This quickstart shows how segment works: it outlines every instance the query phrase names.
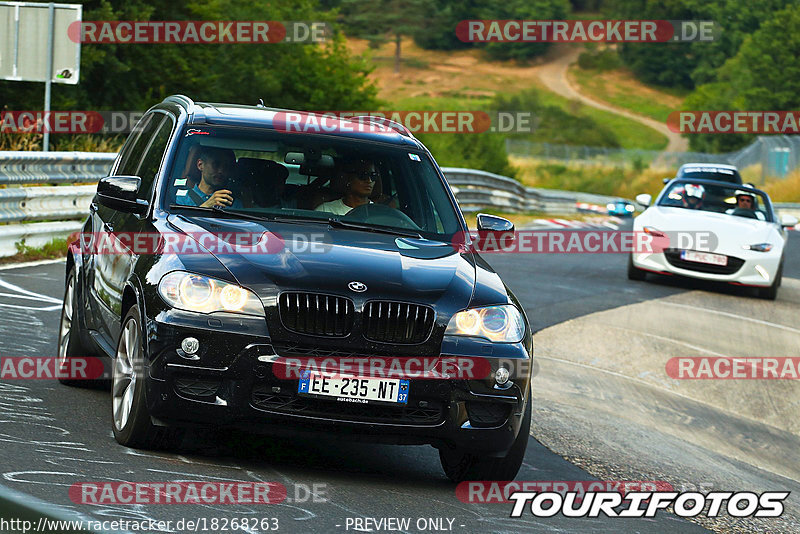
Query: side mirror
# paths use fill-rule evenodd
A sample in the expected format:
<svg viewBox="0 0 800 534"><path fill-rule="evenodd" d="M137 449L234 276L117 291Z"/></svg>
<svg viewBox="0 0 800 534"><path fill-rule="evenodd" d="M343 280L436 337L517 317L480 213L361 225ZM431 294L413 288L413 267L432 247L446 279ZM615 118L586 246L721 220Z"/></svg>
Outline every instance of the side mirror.
<svg viewBox="0 0 800 534"><path fill-rule="evenodd" d="M480 233L481 231L496 232L514 232L514 224L510 221L501 217L482 213L477 215L477 229Z"/></svg>
<svg viewBox="0 0 800 534"><path fill-rule="evenodd" d="M663 177L663 183L666 184L670 182L673 178L669 177L665 177L664 179Z"/></svg>
<svg viewBox="0 0 800 534"><path fill-rule="evenodd" d="M798 223L798 218L792 215L785 214L781 216L781 226L785 228L790 228L796 226Z"/></svg>
<svg viewBox="0 0 800 534"><path fill-rule="evenodd" d="M516 241L516 237L514 233L514 224L510 221L504 218L497 216L479 213L477 216L477 225L478 235L483 234L482 239L488 238L487 234L491 235L496 244L496 248L487 244L484 248L485 251L501 251L500 248L504 248L510 246Z"/></svg>
<svg viewBox="0 0 800 534"><path fill-rule="evenodd" d="M635 197L636 202L641 205L645 207L651 206L650 205L652 201L652 196L649 194L640 194Z"/></svg>
<svg viewBox="0 0 800 534"><path fill-rule="evenodd" d="M137 198L137 194L142 180L136 176L109 176L101 179L98 184L97 193L97 201L102 205L121 212L132 213L139 215L146 213L149 206L148 202Z"/></svg>

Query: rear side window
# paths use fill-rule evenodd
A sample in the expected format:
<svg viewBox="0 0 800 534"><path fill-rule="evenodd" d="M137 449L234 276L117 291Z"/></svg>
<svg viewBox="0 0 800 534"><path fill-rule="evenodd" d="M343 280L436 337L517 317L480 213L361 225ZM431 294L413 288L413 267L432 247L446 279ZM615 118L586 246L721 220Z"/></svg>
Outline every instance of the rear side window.
<svg viewBox="0 0 800 534"><path fill-rule="evenodd" d="M151 114L143 119L141 124L137 125L137 130L141 130L138 136L133 140L133 144L126 146L126 150L123 154L116 175L134 175L137 169L142 156L148 143L160 121Z"/></svg>
<svg viewBox="0 0 800 534"><path fill-rule="evenodd" d="M171 118L166 116L160 121L156 115L150 124L157 124L157 129L147 148L141 163L135 174L141 178L141 185L137 197L146 200L150 200L154 180L160 167L163 157L171 136L173 126L173 122Z"/></svg>

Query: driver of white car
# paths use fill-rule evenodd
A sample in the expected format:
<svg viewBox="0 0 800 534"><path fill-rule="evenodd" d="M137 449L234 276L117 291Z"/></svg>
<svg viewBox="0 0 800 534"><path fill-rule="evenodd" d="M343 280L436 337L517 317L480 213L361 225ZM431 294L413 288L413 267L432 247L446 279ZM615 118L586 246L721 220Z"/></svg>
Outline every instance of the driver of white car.
<svg viewBox="0 0 800 534"><path fill-rule="evenodd" d="M726 214L734 214L735 216L737 210L747 210L753 212L756 219L765 220L764 214L759 210L756 209L756 202L755 195L747 191L741 190L737 190L735 194L736 204L737 204L735 208L731 208L725 211Z"/></svg>

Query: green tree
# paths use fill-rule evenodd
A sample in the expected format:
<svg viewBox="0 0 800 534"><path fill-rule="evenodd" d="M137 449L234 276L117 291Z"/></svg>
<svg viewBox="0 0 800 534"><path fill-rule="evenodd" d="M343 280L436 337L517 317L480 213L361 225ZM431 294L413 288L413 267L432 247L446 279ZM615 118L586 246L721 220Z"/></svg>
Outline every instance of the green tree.
<svg viewBox="0 0 800 534"><path fill-rule="evenodd" d="M692 43L624 43L620 48L620 57L636 76L646 82L671 87L682 87L691 88L693 84L691 76L698 63L698 57L692 54ZM688 20L704 18L704 13L697 9L693 0L669 0L665 1L645 0L619 0L606 12L609 18L623 20Z"/></svg>
<svg viewBox="0 0 800 534"><path fill-rule="evenodd" d="M486 0L439 0L430 14L427 24L429 31L418 32L414 37L416 43L423 48L439 50L453 50L474 47L475 43L463 42L456 35L456 27L460 21L479 19L483 13Z"/></svg>
<svg viewBox="0 0 800 534"><path fill-rule="evenodd" d="M427 22L428 30L417 34L414 39L422 48L448 50L475 47L485 49L490 58L502 60L514 59L524 61L542 54L550 47L549 43L513 43L501 42L479 43L465 43L458 39L455 31L459 22L466 20L554 20L566 19L571 10L568 0L439 0L432 11Z"/></svg>
<svg viewBox="0 0 800 534"><path fill-rule="evenodd" d="M797 59L800 55L800 7L792 5L776 12L756 31L745 39L737 54L716 71L717 81L699 86L685 101L684 108L698 110L747 110L780 111L796 110L800 105L800 63ZM751 140L752 136L731 134L715 135L690 135L690 145L694 150L713 151L725 151L741 147Z"/></svg>
<svg viewBox="0 0 800 534"><path fill-rule="evenodd" d="M440 166L452 166L478 169L510 177L516 177L517 169L510 164L505 147L505 139L503 135L492 133L469 134L449 133L445 134L437 133L416 135L430 150Z"/></svg>
<svg viewBox="0 0 800 534"><path fill-rule="evenodd" d="M562 20L567 18L570 11L570 5L568 0L490 0L485 2L485 6L479 18L497 20ZM544 54L550 47L550 43L526 42L515 43L499 42L490 42L481 45L492 59L508 60L512 59L522 61Z"/></svg>
<svg viewBox="0 0 800 534"><path fill-rule="evenodd" d="M681 87L690 89L697 85L715 80L717 69L736 53L746 37L757 29L778 10L787 5L796 5L796 0L760 0L756 2L736 2L728 0L618 0L604 11L609 18L618 19L649 20L702 20L713 21L717 29L713 41L701 41L689 43L626 43L622 45L620 54L623 60L639 78L647 82L670 87Z"/></svg>
<svg viewBox="0 0 800 534"><path fill-rule="evenodd" d="M261 97L269 106L312 109L368 109L376 104L377 89L366 79L370 69L363 59L351 55L344 45L343 37L338 36L323 44L83 44L81 54L81 82L75 86L53 85L53 109L106 109L145 110L170 94L182 93L196 100L256 104ZM258 5L245 0L213 0L193 2L184 0L83 0L85 21L114 20L218 20L333 21L333 15L319 12L316 0L282 0ZM38 109L42 104L43 84L0 81L0 93L9 109Z"/></svg>
<svg viewBox="0 0 800 534"><path fill-rule="evenodd" d="M342 19L349 31L354 35L368 39L372 46L378 46L391 38L395 41L394 70L397 74L400 70L401 56L401 41L403 36L413 37L426 29L426 20L430 13L434 11L434 4L432 0L342 0L341 7Z"/></svg>

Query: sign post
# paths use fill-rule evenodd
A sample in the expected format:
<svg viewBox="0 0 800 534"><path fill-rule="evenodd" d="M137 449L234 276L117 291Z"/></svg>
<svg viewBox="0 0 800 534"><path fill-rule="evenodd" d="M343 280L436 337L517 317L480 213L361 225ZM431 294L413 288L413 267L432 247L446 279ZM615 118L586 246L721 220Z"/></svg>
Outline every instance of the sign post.
<svg viewBox="0 0 800 534"><path fill-rule="evenodd" d="M51 86L53 82L74 85L79 82L80 72L80 39L74 40L69 38L69 28L72 23L81 21L82 13L82 6L78 4L15 2L0 1L0 80L19 81L36 81L45 83L43 130L43 151L49 151Z"/></svg>

